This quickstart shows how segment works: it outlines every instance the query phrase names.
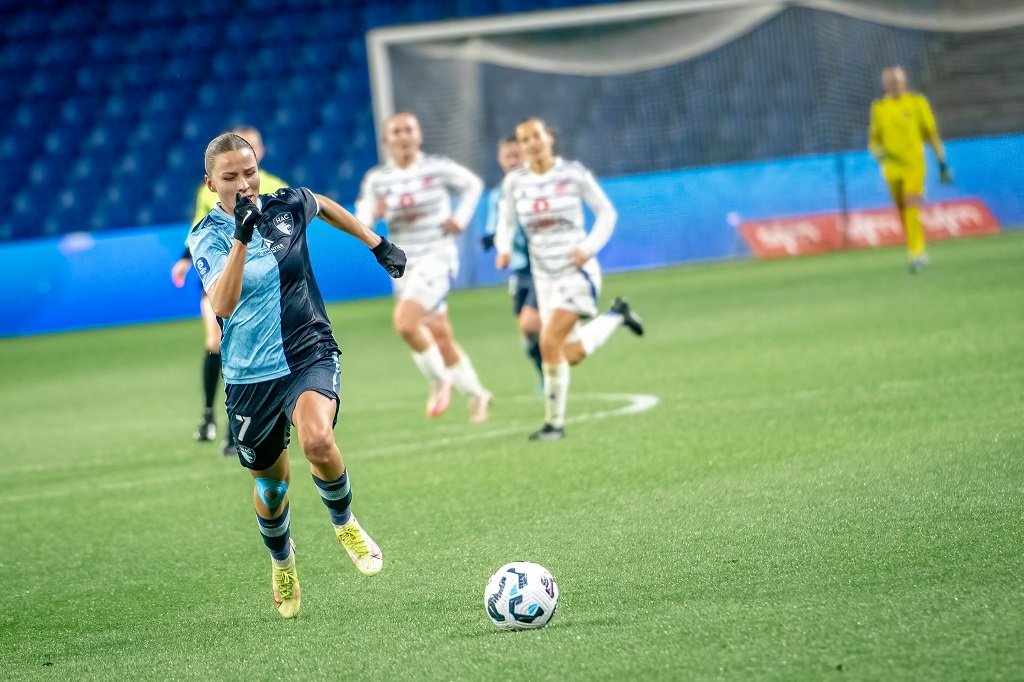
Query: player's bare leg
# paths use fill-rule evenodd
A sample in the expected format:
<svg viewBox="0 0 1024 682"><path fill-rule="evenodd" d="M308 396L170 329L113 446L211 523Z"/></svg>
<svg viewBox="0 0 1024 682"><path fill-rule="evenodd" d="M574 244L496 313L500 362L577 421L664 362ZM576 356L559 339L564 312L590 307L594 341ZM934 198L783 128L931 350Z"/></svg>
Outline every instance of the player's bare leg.
<svg viewBox="0 0 1024 682"><path fill-rule="evenodd" d="M396 304L393 314L393 323L395 329L413 352L413 360L429 383L430 387L426 409L427 416L439 416L446 410L450 402L451 380L439 347L426 323L427 312L420 303L407 299L400 299Z"/></svg>
<svg viewBox="0 0 1024 682"><path fill-rule="evenodd" d="M301 607L301 591L297 576L294 545L290 538L290 510L287 492L290 476L288 453L286 448L272 466L260 471L249 471L255 480L253 496L255 511L264 542L270 551L272 560L272 590L275 607L283 618L291 618L298 614Z"/></svg>
<svg viewBox="0 0 1024 682"><path fill-rule="evenodd" d="M468 396L469 402L470 420L477 423L486 421L492 396L482 385L469 357L455 340L449 317L445 311L427 317L426 324L431 334L436 341L454 387L462 393Z"/></svg>
<svg viewBox="0 0 1024 682"><path fill-rule="evenodd" d="M330 515L336 536L359 571L365 575L375 575L382 570L383 560L381 551L373 540L362 528L350 509L352 497L350 484L345 466L333 432L333 423L337 408L337 401L311 389L301 394L292 413L292 419L303 453L310 464L313 480Z"/></svg>

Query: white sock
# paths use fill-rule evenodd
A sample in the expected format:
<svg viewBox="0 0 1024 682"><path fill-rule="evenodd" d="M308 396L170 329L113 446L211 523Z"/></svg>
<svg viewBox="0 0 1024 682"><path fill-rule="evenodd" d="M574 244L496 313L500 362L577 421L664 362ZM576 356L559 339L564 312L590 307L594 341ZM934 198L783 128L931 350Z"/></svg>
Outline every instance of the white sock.
<svg viewBox="0 0 1024 682"><path fill-rule="evenodd" d="M564 424L570 378L568 362L564 361L556 364L543 363L545 402L545 422L556 428L562 428Z"/></svg>
<svg viewBox="0 0 1024 682"><path fill-rule="evenodd" d="M425 378L431 382L446 380L448 375L444 362L437 345L432 343L427 350L421 353L413 352L413 360Z"/></svg>
<svg viewBox="0 0 1024 682"><path fill-rule="evenodd" d="M591 355L594 351L601 347L623 323L623 316L616 313L606 313L595 318L580 329L579 334L580 341L587 356Z"/></svg>
<svg viewBox="0 0 1024 682"><path fill-rule="evenodd" d="M450 367L448 369L454 387L462 393L471 396L476 396L486 393L471 362L467 355L461 354L458 362Z"/></svg>

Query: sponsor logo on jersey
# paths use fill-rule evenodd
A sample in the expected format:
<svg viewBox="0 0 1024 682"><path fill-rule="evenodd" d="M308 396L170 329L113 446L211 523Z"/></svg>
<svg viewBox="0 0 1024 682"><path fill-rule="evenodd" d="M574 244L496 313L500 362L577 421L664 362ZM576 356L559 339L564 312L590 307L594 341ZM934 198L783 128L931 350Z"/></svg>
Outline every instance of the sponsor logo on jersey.
<svg viewBox="0 0 1024 682"><path fill-rule="evenodd" d="M204 257L200 257L194 261L194 266L198 273L201 278L205 278L209 274L210 270L209 262Z"/></svg>

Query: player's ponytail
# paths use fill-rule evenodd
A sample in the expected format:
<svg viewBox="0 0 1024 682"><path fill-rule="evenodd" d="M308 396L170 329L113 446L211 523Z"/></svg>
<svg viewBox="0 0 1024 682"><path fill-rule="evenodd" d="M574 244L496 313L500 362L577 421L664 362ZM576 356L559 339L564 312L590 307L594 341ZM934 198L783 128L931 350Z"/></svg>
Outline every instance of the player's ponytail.
<svg viewBox="0 0 1024 682"><path fill-rule="evenodd" d="M215 158L219 155L226 152L248 148L252 152L255 159L255 152L250 144L243 138L239 135L233 132L225 132L213 139L207 146L204 156L205 171L207 175L211 175Z"/></svg>

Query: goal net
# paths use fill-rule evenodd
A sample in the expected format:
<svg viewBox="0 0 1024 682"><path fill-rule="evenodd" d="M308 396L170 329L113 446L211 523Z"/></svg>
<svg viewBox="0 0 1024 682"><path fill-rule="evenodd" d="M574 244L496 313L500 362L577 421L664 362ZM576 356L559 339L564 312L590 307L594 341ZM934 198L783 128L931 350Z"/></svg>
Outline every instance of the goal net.
<svg viewBox="0 0 1024 682"><path fill-rule="evenodd" d="M543 117L555 131L558 154L581 161L602 178L863 150L871 101L880 95L879 73L884 66L901 63L909 73L912 89L923 91L933 103L945 139L1017 131L1024 125L1024 49L1024 2L855 2L844 0L772 3L737 0L661 0L382 29L368 35L376 122L397 111L414 111L420 119L427 151L446 154L478 172L492 186L502 174L494 160L495 143L527 115ZM847 187L843 164L837 163L818 179L825 187L806 187L801 191L826 193L838 211L859 191L856 182Z"/></svg>

